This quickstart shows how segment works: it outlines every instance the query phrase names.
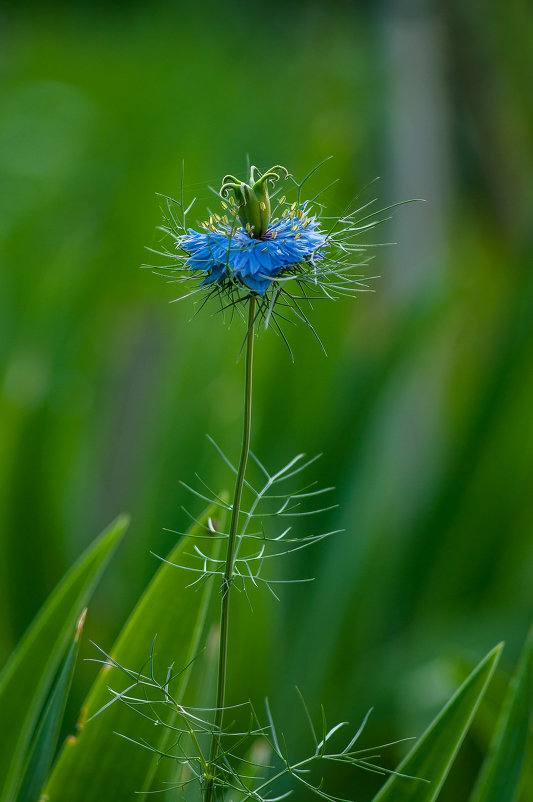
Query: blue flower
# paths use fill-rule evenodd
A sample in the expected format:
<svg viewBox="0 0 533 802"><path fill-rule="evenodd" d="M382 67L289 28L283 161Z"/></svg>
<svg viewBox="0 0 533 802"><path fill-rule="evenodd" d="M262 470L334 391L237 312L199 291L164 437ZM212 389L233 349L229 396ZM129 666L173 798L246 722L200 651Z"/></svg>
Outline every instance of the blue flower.
<svg viewBox="0 0 533 802"><path fill-rule="evenodd" d="M192 228L187 223L195 198L187 206L182 193L178 201L165 196L166 210L161 230L172 242L171 250L166 244L154 252L169 261L157 271L186 289L179 298L194 297L204 303L213 298L218 299L222 311L229 309L233 311L249 301L251 295L256 296L258 312L267 327L272 325L285 340L279 323L291 310L298 319L310 324L299 302L304 299L310 304L316 298L332 299L349 296L368 289L359 270L370 260L365 254L367 246L359 239L380 222L379 213L369 215L368 204L339 216L321 217L322 204L316 200L322 192L315 193L312 201L301 201L302 188L317 170L311 170L300 183L279 164L263 172L250 165L246 182L230 174L224 176L218 193L221 209L210 213L209 219ZM270 196L271 189L283 178L292 185L296 198L293 203L277 191Z"/></svg>
<svg viewBox="0 0 533 802"><path fill-rule="evenodd" d="M240 283L259 295L264 295L275 280L298 269L304 269L322 258L327 239L326 234L320 230L316 216L307 213L304 205L297 211L294 204L279 219L271 220L264 234L258 238L253 236L249 228L233 228L221 218L212 218L203 226L207 229L202 233L190 228L177 244L188 256L185 267L205 273L204 285L229 282Z"/></svg>

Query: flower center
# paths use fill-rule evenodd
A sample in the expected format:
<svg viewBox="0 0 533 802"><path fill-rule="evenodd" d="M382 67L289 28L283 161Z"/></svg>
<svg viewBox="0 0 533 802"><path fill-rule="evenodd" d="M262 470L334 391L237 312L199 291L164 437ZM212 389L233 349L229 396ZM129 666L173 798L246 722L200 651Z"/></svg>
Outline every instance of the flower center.
<svg viewBox="0 0 533 802"><path fill-rule="evenodd" d="M252 238L261 239L265 237L271 217L271 207L268 186L269 181L273 187L280 178L280 173L284 173L286 179L289 174L285 167L276 165L262 174L255 166L251 166L249 183L241 181L230 174L224 177L220 191L221 197L225 198L232 192L236 203L238 216L244 228Z"/></svg>

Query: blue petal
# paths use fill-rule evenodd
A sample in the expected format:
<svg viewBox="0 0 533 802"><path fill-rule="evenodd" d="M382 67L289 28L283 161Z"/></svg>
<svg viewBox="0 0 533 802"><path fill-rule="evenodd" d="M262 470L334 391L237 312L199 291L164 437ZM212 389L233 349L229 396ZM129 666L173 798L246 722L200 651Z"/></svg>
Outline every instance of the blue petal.
<svg viewBox="0 0 533 802"><path fill-rule="evenodd" d="M267 291L273 279L289 267L311 259L321 259L320 249L327 243L327 237L319 229L318 222L314 216L304 214L303 225L301 220L287 217L272 222L264 239L260 240L254 239L244 230L233 231L226 229L204 232L200 232L190 229L179 245L189 256L185 264L192 270L198 270L208 275L202 284L210 284L225 280L227 275L232 274L248 288L261 295Z"/></svg>

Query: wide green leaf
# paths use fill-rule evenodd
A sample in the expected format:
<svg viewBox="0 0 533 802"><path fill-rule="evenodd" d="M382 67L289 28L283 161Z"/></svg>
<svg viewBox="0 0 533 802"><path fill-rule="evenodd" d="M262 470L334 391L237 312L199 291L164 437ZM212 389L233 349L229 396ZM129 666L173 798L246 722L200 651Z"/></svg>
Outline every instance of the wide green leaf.
<svg viewBox="0 0 533 802"><path fill-rule="evenodd" d="M23 780L17 798L17 802L36 802L46 781L48 774L57 746L59 734L77 660L81 632L85 618L86 609L77 625L71 644L57 678L54 683L50 696L36 731L26 763Z"/></svg>
<svg viewBox="0 0 533 802"><path fill-rule="evenodd" d="M138 793L149 790L157 767L158 756L152 749L163 751L170 735L164 726L154 727L154 723L122 701L114 701L110 689L121 694L133 681L119 667L108 662L97 677L84 706L77 736L69 738L65 744L46 788L46 794L50 802L127 802L143 797ZM185 537L162 564L126 624L110 654L113 662L134 672L153 669L155 675L164 680L168 669L178 672L188 666L197 654L213 582L208 580L199 594L198 585L190 586L197 576L172 564L187 564L187 554L192 548L190 537ZM189 671L182 671L170 685L174 697L181 700L187 684ZM190 531L191 535L206 534L205 524L218 510L212 506ZM215 537L202 541L213 554L218 551L220 540ZM141 747L139 743L150 744L151 749Z"/></svg>
<svg viewBox="0 0 533 802"><path fill-rule="evenodd" d="M85 552L57 586L31 625L0 675L0 718L5 732L10 734L0 751L0 801L9 802L14 799L21 780L24 761L36 724L61 662L65 655L74 628L128 522L124 515L114 521Z"/></svg>
<svg viewBox="0 0 533 802"><path fill-rule="evenodd" d="M488 755L470 798L470 802L512 802L517 798L528 742L529 731L533 707L533 626L530 631L516 672L511 681Z"/></svg>
<svg viewBox="0 0 533 802"><path fill-rule="evenodd" d="M205 647L194 663L194 669L191 673L187 685L187 700L189 705L205 710L212 707L216 698L219 639L220 594L214 592L211 596L207 613L204 637ZM176 802L176 787L192 778L192 773L190 767L178 764L174 761L160 760L152 782L152 788L157 791L153 798L159 802ZM208 755L211 744L211 736L209 732L195 732L196 745L188 735L183 736L181 745L184 752L195 754L199 745L204 755ZM180 795L189 802L200 802L201 794L199 783L191 783L183 788Z"/></svg>
<svg viewBox="0 0 533 802"><path fill-rule="evenodd" d="M483 659L441 711L396 770L397 774L391 776L380 791L374 798L374 802L433 802L438 796L492 676L502 648L501 644L496 647Z"/></svg>

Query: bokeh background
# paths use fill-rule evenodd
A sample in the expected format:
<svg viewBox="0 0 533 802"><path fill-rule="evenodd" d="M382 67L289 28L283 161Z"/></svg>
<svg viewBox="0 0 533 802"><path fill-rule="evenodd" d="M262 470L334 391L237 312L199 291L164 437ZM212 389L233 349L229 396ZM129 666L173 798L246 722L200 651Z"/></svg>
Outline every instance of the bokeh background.
<svg viewBox="0 0 533 802"><path fill-rule="evenodd" d="M261 702L265 694L297 744L306 726L293 687L299 685L313 711L323 701L331 718L357 721L374 705L364 745L419 734L475 661L502 639L507 645L498 675L441 798L446 801L466 799L486 744L504 681L512 670L533 614L533 271L533 102L533 16L523 3L434 2L184 3L153 0L149 3L6 3L0 13L0 366L0 662L5 658L61 575L97 532L122 510L132 513L132 527L92 603L83 650L91 657L90 638L108 648L157 564L150 551L165 553L188 522L182 504L195 514L200 507L178 484L199 472L213 486L231 481L204 435L209 432L233 458L239 448L242 363L237 358L244 330L237 320L229 330L220 316L172 302L177 289L139 265L150 260L144 246L157 247L160 212L156 191L177 196L184 160L186 198L196 197L200 217L223 173L243 173L247 153L262 168L282 162L299 178L325 157L334 156L313 179L315 190L339 178L326 197L330 210L340 214L370 181L381 176L361 197L382 204L422 197L427 203L401 206L370 241L399 243L375 250L373 294L316 308L313 318L328 352L326 359L307 329L290 329L294 365L279 338L267 331L258 340L253 447L267 465L280 466L299 451L324 454L309 477L334 487L339 508L323 516L322 527L347 531L285 565L287 576L316 576L314 584L288 587L280 602L255 596L253 615L241 598L235 605L230 697ZM335 774L334 789L365 802L379 786L379 777ZM67 726L72 726L96 667L85 662L78 672ZM398 746L383 759L392 767L405 747Z"/></svg>

